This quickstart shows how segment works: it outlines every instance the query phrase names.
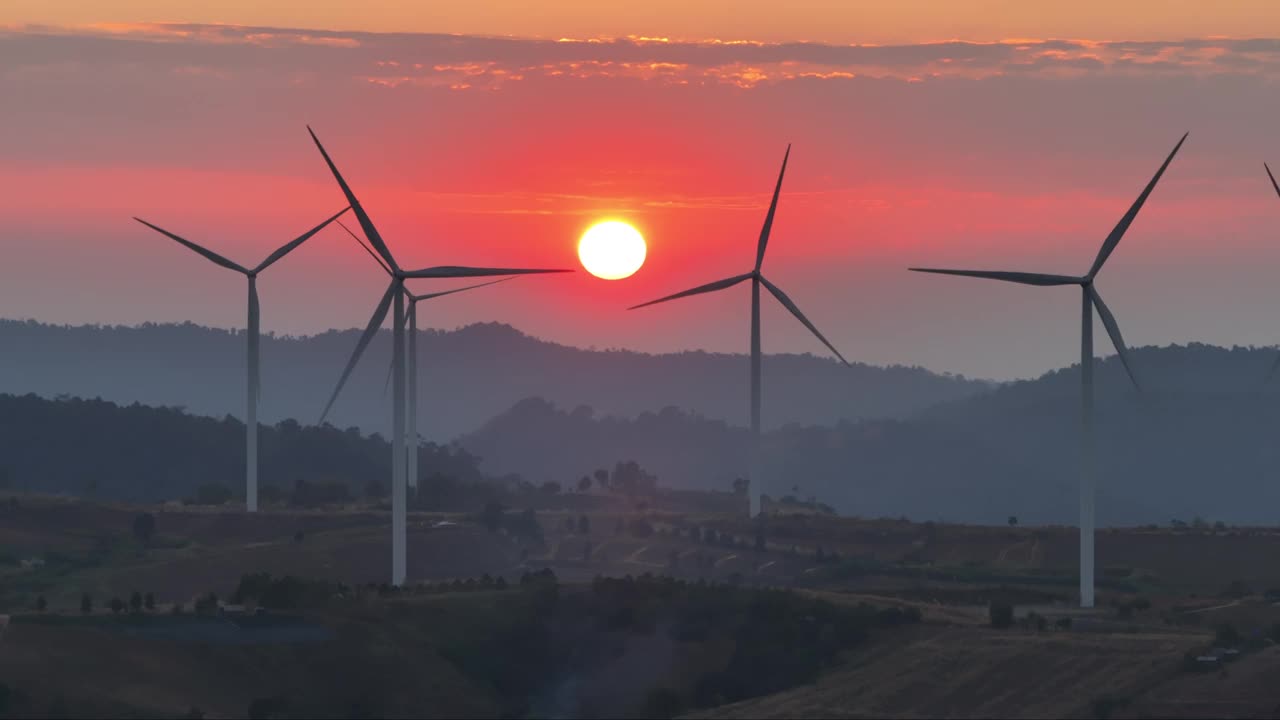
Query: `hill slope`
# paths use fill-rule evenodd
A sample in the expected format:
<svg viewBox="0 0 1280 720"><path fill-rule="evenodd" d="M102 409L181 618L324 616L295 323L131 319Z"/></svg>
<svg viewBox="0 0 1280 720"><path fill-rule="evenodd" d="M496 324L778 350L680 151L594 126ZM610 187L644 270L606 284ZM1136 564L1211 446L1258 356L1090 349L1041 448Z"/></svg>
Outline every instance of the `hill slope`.
<svg viewBox="0 0 1280 720"><path fill-rule="evenodd" d="M1069 368L928 409L907 420L843 421L829 427L790 425L765 434L767 493L815 495L844 513L1001 524L1011 514L1025 522L1075 523L1079 436L1079 368ZM1138 349L1135 359L1149 390L1144 396L1134 393L1115 358L1100 363L1098 377L1099 514L1103 524L1166 523L1174 517L1189 521L1197 514L1211 520L1272 525L1280 518L1274 510L1280 503L1280 453L1273 441L1280 429L1280 399L1258 387L1275 351L1176 346ZM566 481L619 460L634 459L670 486L728 489L733 478L746 475L749 437L744 429L672 409L631 419L597 418L586 410L564 411L545 402L525 401L458 442L482 458L485 471L520 472L533 481Z"/></svg>
<svg viewBox="0 0 1280 720"><path fill-rule="evenodd" d="M672 404L739 424L747 423L746 356L695 352L665 355L579 349L541 341L501 324L481 324L450 331L423 330L419 345L422 403L421 433L428 439L446 440L473 429L526 396L540 395L568 408L587 403L606 413L628 416ZM115 402L184 407L199 415L244 417L244 334L189 325L146 325L138 327L59 327L30 322L0 321L0 393L101 397ZM857 366L849 369L832 360L806 355L769 355L764 362L766 418L774 426L790 422L831 423L841 418L902 417L927 406L973 394L988 384L939 375L918 368ZM351 330L298 338L266 336L262 341L263 387L260 416L265 423L291 418L315 422L356 343L359 333ZM389 399L384 390L390 352L390 334L384 331L372 344L332 413L333 424L386 433L389 425Z"/></svg>

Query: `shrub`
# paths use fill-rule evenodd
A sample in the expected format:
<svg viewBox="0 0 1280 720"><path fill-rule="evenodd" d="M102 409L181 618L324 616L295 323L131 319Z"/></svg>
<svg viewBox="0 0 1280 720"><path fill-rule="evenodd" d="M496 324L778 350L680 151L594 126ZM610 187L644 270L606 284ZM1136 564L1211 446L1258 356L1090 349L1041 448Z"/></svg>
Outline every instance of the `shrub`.
<svg viewBox="0 0 1280 720"><path fill-rule="evenodd" d="M650 537L654 534L654 529L651 523L647 520L643 518L633 518L630 524L630 532L633 537L642 539Z"/></svg>
<svg viewBox="0 0 1280 720"><path fill-rule="evenodd" d="M645 701L642 713L644 717L661 718L671 718L683 711L684 701L680 693L670 688L657 688L650 691Z"/></svg>
<svg viewBox="0 0 1280 720"><path fill-rule="evenodd" d="M144 546L148 546L150 543L155 531L156 525L155 517L150 513L142 513L135 517L132 524L132 530L139 543Z"/></svg>
<svg viewBox="0 0 1280 720"><path fill-rule="evenodd" d="M223 505L230 501L232 497L232 491L227 487L219 483L206 483L201 485L197 488L194 503L201 505Z"/></svg>
<svg viewBox="0 0 1280 720"><path fill-rule="evenodd" d="M989 614L990 626L994 628L1001 629L1010 627L1013 623L1014 610L1012 605L1005 603L992 602L989 607Z"/></svg>
<svg viewBox="0 0 1280 720"><path fill-rule="evenodd" d="M1215 631L1215 642L1219 645L1226 647L1232 647L1237 645L1241 642L1242 638L1237 629L1230 623L1223 622L1216 626Z"/></svg>
<svg viewBox="0 0 1280 720"><path fill-rule="evenodd" d="M1110 717L1115 711L1121 709L1129 703L1129 699L1125 697L1110 695L1104 695L1093 699L1092 706L1094 717L1104 720Z"/></svg>

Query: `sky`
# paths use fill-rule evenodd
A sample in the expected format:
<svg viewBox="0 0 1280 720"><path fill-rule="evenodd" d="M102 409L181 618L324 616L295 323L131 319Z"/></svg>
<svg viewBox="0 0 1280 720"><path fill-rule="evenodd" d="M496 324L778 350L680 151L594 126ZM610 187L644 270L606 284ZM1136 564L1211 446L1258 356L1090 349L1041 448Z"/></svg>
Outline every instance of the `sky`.
<svg viewBox="0 0 1280 720"><path fill-rule="evenodd" d="M419 320L436 328L495 320L547 339L583 347L745 352L748 342L749 286L627 313L629 305L751 269L757 237L787 143L793 147L764 270L849 359L876 364L907 364L983 378L1029 377L1070 363L1078 357L1078 291L909 274L910 265L1080 273L1184 131L1191 136L1097 280L1130 345L1200 342L1265 346L1279 342L1280 203L1261 165L1280 166L1280 7L1250 0L1216 3L1211 18L1194 2L820 2L601 2L548 0L534 14L519 2L311 3L9 0L0 20L0 316L69 324L191 321L230 328L244 324L244 280L131 221L137 215L249 265L346 205L305 130L313 126L404 267L449 264L576 267L575 241L594 221L622 218L649 240L648 262L633 277L611 283L585 274L527 278L438 301ZM292 335L363 326L386 285L380 270L341 230L324 231L261 277L263 330ZM765 300L764 350L823 353L823 347L773 302Z"/></svg>

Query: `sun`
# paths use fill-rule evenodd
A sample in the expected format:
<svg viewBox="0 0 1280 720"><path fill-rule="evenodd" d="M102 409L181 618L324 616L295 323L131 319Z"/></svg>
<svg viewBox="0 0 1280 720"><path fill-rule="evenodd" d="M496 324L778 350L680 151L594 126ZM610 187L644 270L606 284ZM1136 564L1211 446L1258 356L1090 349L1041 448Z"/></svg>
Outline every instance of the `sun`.
<svg viewBox="0 0 1280 720"><path fill-rule="evenodd" d="M634 227L622 221L610 220L597 223L586 230L578 243L578 254L583 267L594 276L608 280L619 280L630 276L640 269L645 261L647 250L644 238Z"/></svg>

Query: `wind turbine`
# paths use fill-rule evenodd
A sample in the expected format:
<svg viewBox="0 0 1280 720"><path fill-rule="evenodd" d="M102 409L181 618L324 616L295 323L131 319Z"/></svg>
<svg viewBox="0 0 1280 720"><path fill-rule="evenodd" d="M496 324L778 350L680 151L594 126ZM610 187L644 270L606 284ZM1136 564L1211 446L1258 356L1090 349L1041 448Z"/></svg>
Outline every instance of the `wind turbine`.
<svg viewBox="0 0 1280 720"><path fill-rule="evenodd" d="M418 483L418 460L417 405L418 391L417 387L419 371L417 360L417 303L423 301L512 280L514 276L439 292L415 295L404 289L405 296L408 301L408 309L406 313L409 330L406 360L408 369L407 390L408 395L407 402L408 408L406 436L407 449L406 468L408 487L417 489ZM350 235L374 260L389 276L392 272L365 243L339 220L338 225ZM393 364L388 369L386 385L389 385L395 368Z"/></svg>
<svg viewBox="0 0 1280 720"><path fill-rule="evenodd" d="M1130 379L1138 391L1142 390L1131 363L1116 320L1095 287L1094 282L1097 274L1118 244L1189 134L1182 137L1136 200L1104 241L1089 272L1083 276L1070 276L1020 272L910 268L911 271L991 279L1037 286L1075 285L1080 287L1082 296L1081 356L1081 404L1080 533L1079 537L1080 567L1079 590L1081 607L1094 607L1094 533L1095 511L1093 354L1093 312L1095 308Z"/></svg>
<svg viewBox="0 0 1280 720"><path fill-rule="evenodd" d="M790 151L788 145L769 208L758 241L754 268L749 272L716 281L629 308L631 310L685 297L723 290L748 280L752 282L750 367L752 452L748 493L749 497L749 514L752 518L760 512L762 481L760 467L761 401L761 359L760 290L762 285L789 311L847 366L847 361L803 314L795 303L779 288L763 276L762 267Z"/></svg>
<svg viewBox="0 0 1280 720"><path fill-rule="evenodd" d="M258 275L346 212L350 208L345 208L314 228L276 250L257 266L251 269L238 264L201 246L139 218L135 220L183 245L218 265L245 275L248 282L247 360L246 461L246 506L248 512L253 513L258 511L258 430L257 409L260 393L260 360L259 356L260 334L259 328L260 312L256 280Z"/></svg>
<svg viewBox="0 0 1280 720"><path fill-rule="evenodd" d="M570 270L494 268L443 266L408 271L401 268L371 220L313 131L308 126L308 131L357 218L367 239L392 275L387 289L376 307L321 416L323 422L369 343L377 333L391 308L393 319L392 501L392 585L403 585L406 574L406 528L405 436L405 401L404 284L406 280L418 278L456 278L566 272Z"/></svg>

